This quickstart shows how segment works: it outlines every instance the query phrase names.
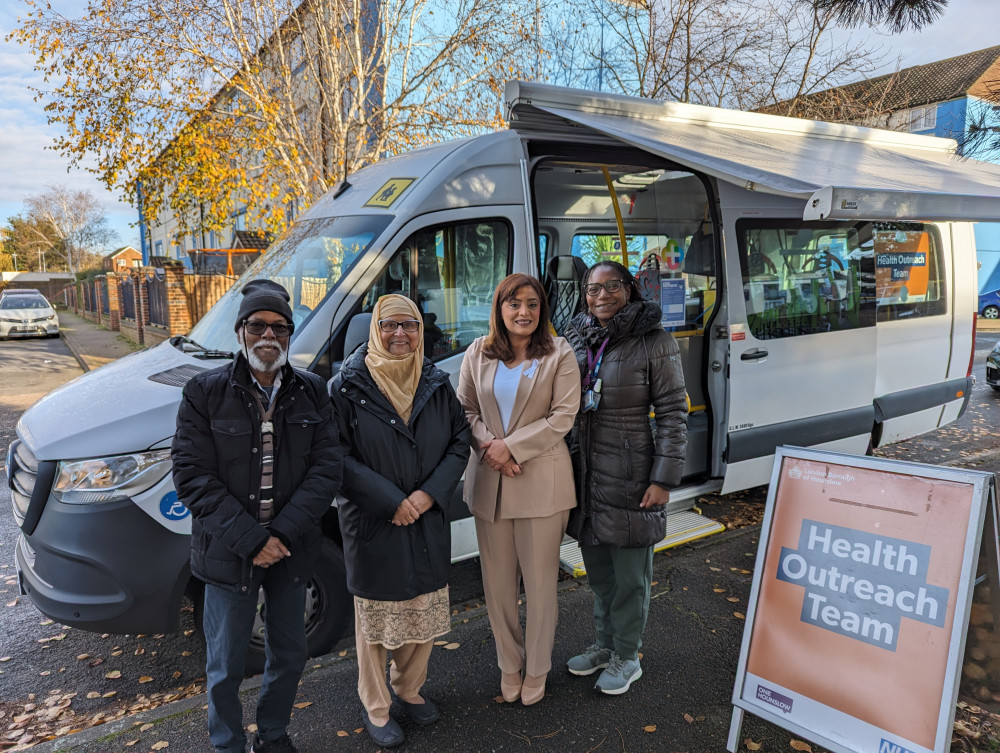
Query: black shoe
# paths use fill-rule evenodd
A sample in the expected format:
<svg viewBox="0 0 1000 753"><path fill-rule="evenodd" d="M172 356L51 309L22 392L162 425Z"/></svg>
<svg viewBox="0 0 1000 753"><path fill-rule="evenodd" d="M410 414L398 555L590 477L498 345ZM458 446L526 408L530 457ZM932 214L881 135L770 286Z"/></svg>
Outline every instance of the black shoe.
<svg viewBox="0 0 1000 753"><path fill-rule="evenodd" d="M426 726L434 723L438 721L440 717L439 711L435 704L425 698L423 704L412 704L400 699L399 700L404 709L412 720L419 725Z"/></svg>
<svg viewBox="0 0 1000 753"><path fill-rule="evenodd" d="M274 741L265 744L255 731L251 738L251 746L250 753L299 753L287 734L286 734Z"/></svg>
<svg viewBox="0 0 1000 753"><path fill-rule="evenodd" d="M363 711L362 716L365 728L369 736L375 744L381 747L389 748L397 746L404 742L404 735L402 730L398 723L390 716L389 721L384 726L380 727L372 723L368 715L367 711Z"/></svg>

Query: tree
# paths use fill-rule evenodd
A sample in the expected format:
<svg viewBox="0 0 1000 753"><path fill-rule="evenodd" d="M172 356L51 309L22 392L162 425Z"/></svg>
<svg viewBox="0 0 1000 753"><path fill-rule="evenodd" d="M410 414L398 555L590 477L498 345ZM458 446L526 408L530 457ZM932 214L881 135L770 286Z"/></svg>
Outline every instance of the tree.
<svg viewBox="0 0 1000 753"><path fill-rule="evenodd" d="M881 62L876 54L856 44L832 44L829 33L835 24L833 11L821 11L801 0L776 0L763 4L756 0L630 0L618 3L598 2L590 7L597 23L591 26L587 55L591 62L590 70L599 70L598 86L640 96L743 109L758 109L791 97L801 96L849 78L870 73Z"/></svg>
<svg viewBox="0 0 1000 753"><path fill-rule="evenodd" d="M98 254L118 237L117 232L109 228L105 209L89 190L72 191L61 185L51 185L44 192L25 198L25 210L22 214L10 219L9 237L5 244L8 252L17 254L20 268L41 267L43 257L50 272L61 268L73 274L92 266L99 260Z"/></svg>
<svg viewBox="0 0 1000 753"><path fill-rule="evenodd" d="M285 225L292 207L303 208L363 165L429 141L475 133L501 124L500 93L504 80L522 74L518 62L532 48L531 24L521 22L518 6L503 0L90 0L81 18L65 18L41 0L24 0L30 9L10 36L31 47L51 89L41 93L51 122L66 129L56 146L75 166L94 156L99 180L138 204L137 186L141 186L141 208L151 222L165 209L176 215L183 229L224 229L236 209L246 204L249 224L277 232Z"/></svg>
<svg viewBox="0 0 1000 753"><path fill-rule="evenodd" d="M948 0L801 0L807 3L812 4L821 12L832 12L837 22L849 26L856 27L866 24L887 26L894 34L909 29L918 30L931 23L943 13L948 4Z"/></svg>

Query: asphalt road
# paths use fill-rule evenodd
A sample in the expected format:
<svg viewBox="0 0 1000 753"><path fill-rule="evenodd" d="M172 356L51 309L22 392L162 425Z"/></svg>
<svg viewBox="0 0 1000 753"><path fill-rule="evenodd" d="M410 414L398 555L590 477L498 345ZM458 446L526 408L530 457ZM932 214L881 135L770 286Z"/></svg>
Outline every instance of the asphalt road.
<svg viewBox="0 0 1000 753"><path fill-rule="evenodd" d="M503 736L476 750L523 750L560 750L610 750L626 749L622 730L631 729L627 750L722 750L698 744L711 727L711 739L728 727L728 718L699 718L698 708L725 706L735 667L729 666L725 647L743 627L732 618L733 603L722 602L709 613L695 614L696 606L684 600L684 592L701 588L706 576L745 606L757 534L751 530L739 535L725 535L656 559L656 577L661 586L656 619L649 622L647 644L659 647L644 663L645 672L658 680L636 684L626 705L593 702L588 685L561 673L552 673L552 695L565 698L558 706L547 704L549 718L541 709L525 721L506 705L493 704L489 691L449 725L473 725L484 714L487 728L501 729ZM117 715L143 709L145 698L181 693L199 684L203 674L203 652L188 611L179 634L151 636L101 636L49 623L25 597L18 598L13 559L17 533L5 484L0 486L0 712L19 713L29 700L76 692L72 706L77 715ZM985 385L983 360L1000 333L979 334L974 372L978 379L967 413L955 425L879 452L886 456L928 463L958 463L983 470L1000 470L1000 436L992 429L1000 423L1000 395ZM77 364L60 340L0 341L0 448L4 455L20 413L37 398L81 372ZM466 684L472 666L494 670L488 626L481 614L473 619L462 651L442 652L441 671L431 678L431 691L443 696ZM560 598L560 634L556 665L587 640L587 590L568 583ZM306 678L302 690L318 708L300 712L329 727L331 736L357 725L356 713L340 707L353 697L349 667L338 670L344 681L330 718L316 719L326 687ZM454 567L452 593L456 610L474 608L482 592L475 560ZM684 730L671 743L640 733L650 722L669 718ZM435 734L407 750L439 750L447 729L435 725ZM757 740L775 734L761 722L748 721L747 733ZM739 499L760 503L764 488L742 493ZM726 687L721 698L706 697L704 689ZM580 730L567 729L564 720L586 720ZM712 559L731 563L717 575ZM717 500L721 506L740 506L738 499ZM733 562L746 562L746 569L732 567ZM457 738L469 741L466 727ZM490 684L480 676L478 685Z"/></svg>

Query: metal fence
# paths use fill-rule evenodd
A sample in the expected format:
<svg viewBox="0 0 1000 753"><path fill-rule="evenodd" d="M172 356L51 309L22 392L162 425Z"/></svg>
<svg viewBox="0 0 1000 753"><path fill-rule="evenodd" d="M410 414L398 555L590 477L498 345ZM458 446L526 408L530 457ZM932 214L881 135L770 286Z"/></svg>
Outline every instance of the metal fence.
<svg viewBox="0 0 1000 753"><path fill-rule="evenodd" d="M144 282L146 289L149 314L149 324L169 327L169 316L166 283L166 277L162 269L156 269L154 273L147 276Z"/></svg>
<svg viewBox="0 0 1000 753"><path fill-rule="evenodd" d="M109 306L108 283L107 277L99 277L97 280L97 287L100 293L101 308L101 312L106 315L109 314L110 309Z"/></svg>
<svg viewBox="0 0 1000 753"><path fill-rule="evenodd" d="M134 321L136 319L135 300L135 283L133 277L129 276L121 279L120 296L122 318Z"/></svg>
<svg viewBox="0 0 1000 753"><path fill-rule="evenodd" d="M93 277L84 283L85 303L84 309L91 312L96 312L96 296L95 283Z"/></svg>

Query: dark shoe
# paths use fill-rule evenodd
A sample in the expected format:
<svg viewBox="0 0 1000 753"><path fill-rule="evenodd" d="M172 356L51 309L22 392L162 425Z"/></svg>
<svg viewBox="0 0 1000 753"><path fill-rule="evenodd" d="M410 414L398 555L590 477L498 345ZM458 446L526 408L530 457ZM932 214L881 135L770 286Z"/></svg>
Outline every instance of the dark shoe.
<svg viewBox="0 0 1000 753"><path fill-rule="evenodd" d="M286 734L274 741L267 743L262 742L255 731L251 738L251 746L250 753L299 753L287 734Z"/></svg>
<svg viewBox="0 0 1000 753"><path fill-rule="evenodd" d="M435 704L425 698L424 703L418 704L409 703L399 698L400 703L413 721L421 726L426 726L434 723L438 721L440 717L439 711Z"/></svg>
<svg viewBox="0 0 1000 753"><path fill-rule="evenodd" d="M369 736L376 745L387 748L396 747L404 742L404 735L402 730L398 723L390 716L389 721L384 726L380 727L372 723L368 715L367 711L363 711L362 716L365 728Z"/></svg>

